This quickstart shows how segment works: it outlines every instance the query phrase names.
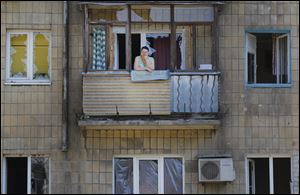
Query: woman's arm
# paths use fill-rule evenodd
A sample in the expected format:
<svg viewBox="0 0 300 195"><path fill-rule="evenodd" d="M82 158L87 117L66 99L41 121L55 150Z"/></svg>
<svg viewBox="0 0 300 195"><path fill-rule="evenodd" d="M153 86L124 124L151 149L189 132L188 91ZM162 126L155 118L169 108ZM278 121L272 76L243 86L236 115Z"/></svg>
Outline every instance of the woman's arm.
<svg viewBox="0 0 300 195"><path fill-rule="evenodd" d="M149 68L152 68L150 69L155 70L155 66L154 59L149 57L149 64L147 64Z"/></svg>
<svg viewBox="0 0 300 195"><path fill-rule="evenodd" d="M136 57L134 63L134 70L146 70L144 68L139 66L138 61L138 57Z"/></svg>
<svg viewBox="0 0 300 195"><path fill-rule="evenodd" d="M154 69L154 62L153 58L149 57L145 58L142 58L144 65L145 63L145 68L144 69L150 72L152 72Z"/></svg>

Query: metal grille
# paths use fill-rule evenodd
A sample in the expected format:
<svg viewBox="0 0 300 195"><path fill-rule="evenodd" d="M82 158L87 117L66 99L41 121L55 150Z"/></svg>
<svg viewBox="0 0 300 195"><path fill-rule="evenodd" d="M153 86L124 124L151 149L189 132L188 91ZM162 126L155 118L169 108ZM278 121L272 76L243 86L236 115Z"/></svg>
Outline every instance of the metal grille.
<svg viewBox="0 0 300 195"><path fill-rule="evenodd" d="M203 179L210 180L215 180L220 178L220 163L217 161L209 161L207 162L201 162L201 176Z"/></svg>

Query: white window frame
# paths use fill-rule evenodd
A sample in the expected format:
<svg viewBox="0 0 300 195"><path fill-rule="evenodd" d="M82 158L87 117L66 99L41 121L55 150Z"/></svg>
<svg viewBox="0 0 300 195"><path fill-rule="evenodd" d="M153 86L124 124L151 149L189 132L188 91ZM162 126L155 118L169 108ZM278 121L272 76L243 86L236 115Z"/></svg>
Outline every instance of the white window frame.
<svg viewBox="0 0 300 195"><path fill-rule="evenodd" d="M51 71L52 67L51 63L52 57L52 45L51 41L52 39L50 31L42 30L25 30L27 31L19 30L13 30L7 32L6 49L6 79L5 84L8 85L32 85L36 84L43 85L50 85L51 83ZM10 66L11 59L10 54L11 44L10 40L11 36L16 34L26 34L27 36L27 65L26 63L27 77L25 78L18 78L10 77L10 71L11 67ZM33 63L34 57L33 53L34 45L34 35L35 33L39 33L46 34L49 39L49 64L48 71L49 79L43 79L45 80L37 79L33 79Z"/></svg>
<svg viewBox="0 0 300 195"><path fill-rule="evenodd" d="M129 155L120 155L122 156L116 155L118 156L114 156L112 161L113 165L112 172L113 176L112 177L112 193L115 194L115 177L114 179L115 173L115 168L114 170L115 161L113 161L117 158L131 158L133 161L133 194L139 194L139 161L142 160L157 160L158 162L158 194L164 194L164 159L167 158L180 158L182 161L182 175L183 195L185 191L185 185L184 181L185 175L185 167L184 158L183 156L173 155L133 155L135 156Z"/></svg>
<svg viewBox="0 0 300 195"><path fill-rule="evenodd" d="M27 158L27 194L31 194L31 158L34 157L48 158L49 168L48 173L49 171L48 182L49 182L48 187L48 193L51 194L51 158L48 156L33 156L17 155L19 156L11 155L7 155L3 157L3 161L2 176L1 180L2 182L1 194L7 194L7 158L12 157L20 157Z"/></svg>
<svg viewBox="0 0 300 195"><path fill-rule="evenodd" d="M245 35L245 82L246 86L251 87L290 87L292 82L292 77L291 73L292 69L291 58L291 39L290 32L283 32L274 30L268 31L263 31L258 30L256 31L250 30L246 30ZM264 33L273 34L282 33L282 35L278 36L276 39L276 66L277 70L276 75L276 83L257 83L256 80L256 71L257 67L256 60L256 51L255 53L255 57L254 62L255 60L254 69L254 79L253 83L249 83L248 74L248 60L249 44L248 37L251 36L256 36L252 34L261 34L259 33ZM279 83L279 55L279 49L278 45L279 39L283 37L287 37L287 58L288 62L287 67L288 68L287 73L287 77L288 82L286 83Z"/></svg>
<svg viewBox="0 0 300 195"><path fill-rule="evenodd" d="M114 38L114 61L113 70L119 70L119 66L118 61L119 61L118 54L118 43L117 34L125 34L125 27L114 27L113 26L112 31ZM133 31L130 33L135 33L140 34L141 40L140 38L140 43L141 47L146 45L146 35L148 34L152 34L159 33L157 34L164 33L170 33L170 31L162 30L136 30L138 31ZM186 30L184 29L178 29L177 28L176 33L180 33L182 37L182 44L180 48L181 48L181 58L185 60L182 61L181 67L184 69L182 70L186 69L186 61L185 63L186 57L186 53L185 49L186 45Z"/></svg>
<svg viewBox="0 0 300 195"><path fill-rule="evenodd" d="M274 186L273 167L273 159L276 158L288 158L290 159L291 175L291 183L293 183L293 172L292 156L290 155L283 154L273 155L256 154L252 155L246 155L245 160L245 168L246 174L245 172L246 194L249 194L249 169L248 165L249 161L250 160L254 158L265 158L269 159L269 179L270 187L269 185L270 194L274 194ZM292 192L292 185L290 191Z"/></svg>

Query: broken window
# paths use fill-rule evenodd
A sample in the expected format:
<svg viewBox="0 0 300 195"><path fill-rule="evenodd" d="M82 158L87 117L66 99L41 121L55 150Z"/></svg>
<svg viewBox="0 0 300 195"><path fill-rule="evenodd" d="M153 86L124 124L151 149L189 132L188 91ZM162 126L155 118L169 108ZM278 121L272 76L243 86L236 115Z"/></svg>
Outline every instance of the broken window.
<svg viewBox="0 0 300 195"><path fill-rule="evenodd" d="M160 158L162 157L154 158L144 158L134 157L132 158L114 158L114 192L118 194L130 194L134 193L139 194L156 194L160 193L173 194L183 194L183 169L182 158ZM164 182L162 182L162 178L164 178Z"/></svg>
<svg viewBox="0 0 300 195"><path fill-rule="evenodd" d="M27 46L28 38L27 34L12 34L10 38L11 47L10 48L10 77L15 78L26 78L27 76L27 63L28 65L27 58Z"/></svg>
<svg viewBox="0 0 300 195"><path fill-rule="evenodd" d="M95 9L89 9L89 16L91 21L98 22L126 22L127 20L127 10L125 6L119 6L115 5L115 6L108 7L110 6L99 6Z"/></svg>
<svg viewBox="0 0 300 195"><path fill-rule="evenodd" d="M289 68L289 51L288 34L284 33L247 33L247 54L246 58L247 62L247 80L248 84L263 84L285 84L289 83L290 77Z"/></svg>
<svg viewBox="0 0 300 195"><path fill-rule="evenodd" d="M38 157L32 157L31 160L31 193L34 194L48 194L49 190L49 179L48 181L49 175L49 160L48 158Z"/></svg>
<svg viewBox="0 0 300 195"><path fill-rule="evenodd" d="M7 58L8 64L7 71L8 69L7 80L9 82L31 82L29 81L38 82L48 82L50 78L49 68L50 66L50 37L49 33L35 32L21 32L23 33L15 32L8 32L9 41L7 45L9 48L9 54Z"/></svg>
<svg viewBox="0 0 300 195"><path fill-rule="evenodd" d="M171 12L173 5L153 5L149 4L137 5L130 5L130 18L128 16L128 11L124 4L120 5L102 4L98 5L88 5L88 14L89 32L84 36L89 36L86 52L88 59L88 70L115 70L134 69L134 65L135 57L139 56L141 47L146 46L150 49L150 57L154 57L155 70L164 70L168 69L175 70L212 70L213 63L217 63L217 58L212 51L213 47L212 34L213 30L212 23L214 20L214 7L209 5L174 5L174 12ZM171 13L174 13L174 23L176 34L174 37L175 45L171 41ZM128 18L130 20L131 44L126 43L126 36L125 29L130 30L125 26L129 23ZM171 45L174 46L174 51L171 55ZM131 47L131 51L127 51L125 47ZM125 59L130 53L131 59ZM127 64L131 60L131 65Z"/></svg>
<svg viewBox="0 0 300 195"><path fill-rule="evenodd" d="M251 194L290 194L291 192L290 186L291 176L291 167L290 162L291 164L290 158L249 158L248 161L248 192Z"/></svg>
<svg viewBox="0 0 300 195"><path fill-rule="evenodd" d="M33 79L49 79L49 63L50 59L49 58L49 38L47 35L47 34L38 33L34 33L34 54Z"/></svg>
<svg viewBox="0 0 300 195"><path fill-rule="evenodd" d="M165 6L159 5L161 6L145 5L133 5L132 8L131 14L131 18L132 22L169 22L170 20L170 6Z"/></svg>
<svg viewBox="0 0 300 195"><path fill-rule="evenodd" d="M5 157L4 160L4 177L6 185L4 187L3 192L9 194L49 194L49 158L41 157Z"/></svg>

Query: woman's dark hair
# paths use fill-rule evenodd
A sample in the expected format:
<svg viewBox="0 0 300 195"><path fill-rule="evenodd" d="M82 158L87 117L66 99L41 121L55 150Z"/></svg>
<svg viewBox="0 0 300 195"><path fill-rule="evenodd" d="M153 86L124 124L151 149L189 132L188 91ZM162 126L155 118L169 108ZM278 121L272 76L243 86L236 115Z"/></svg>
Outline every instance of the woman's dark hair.
<svg viewBox="0 0 300 195"><path fill-rule="evenodd" d="M141 52L143 49L147 49L145 50L149 51L149 48L146 46L144 46L141 48Z"/></svg>

